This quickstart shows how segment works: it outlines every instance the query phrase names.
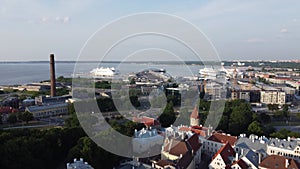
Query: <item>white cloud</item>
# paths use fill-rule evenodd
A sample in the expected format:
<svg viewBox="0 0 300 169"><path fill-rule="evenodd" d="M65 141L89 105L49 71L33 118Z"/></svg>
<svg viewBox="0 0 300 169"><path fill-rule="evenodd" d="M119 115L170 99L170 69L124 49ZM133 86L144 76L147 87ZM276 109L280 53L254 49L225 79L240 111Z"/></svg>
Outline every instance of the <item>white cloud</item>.
<svg viewBox="0 0 300 169"><path fill-rule="evenodd" d="M250 38L246 40L244 40L248 43L261 43L266 41L264 39L253 37L255 38Z"/></svg>
<svg viewBox="0 0 300 169"><path fill-rule="evenodd" d="M283 28L279 31L282 33L288 33L289 32L288 28Z"/></svg>
<svg viewBox="0 0 300 169"><path fill-rule="evenodd" d="M48 23L57 24L61 24L70 22L70 16L58 16L54 17L43 17L37 20L28 20L28 23L36 23L34 24L38 23L41 24Z"/></svg>

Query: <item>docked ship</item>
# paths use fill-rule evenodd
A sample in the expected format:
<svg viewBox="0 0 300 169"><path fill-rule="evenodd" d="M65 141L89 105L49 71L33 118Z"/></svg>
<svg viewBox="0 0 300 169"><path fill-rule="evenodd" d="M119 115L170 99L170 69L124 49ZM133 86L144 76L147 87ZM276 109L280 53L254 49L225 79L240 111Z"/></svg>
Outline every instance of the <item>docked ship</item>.
<svg viewBox="0 0 300 169"><path fill-rule="evenodd" d="M117 70L113 67L109 68L105 68L101 67L102 68L96 68L91 71L90 72L92 76L101 77L112 77L119 74L119 71Z"/></svg>
<svg viewBox="0 0 300 169"><path fill-rule="evenodd" d="M226 71L223 67L223 65L221 69L216 69L212 67L206 67L202 69L199 70L200 77L204 78L205 79L213 79L213 80L219 77L224 77L226 75Z"/></svg>

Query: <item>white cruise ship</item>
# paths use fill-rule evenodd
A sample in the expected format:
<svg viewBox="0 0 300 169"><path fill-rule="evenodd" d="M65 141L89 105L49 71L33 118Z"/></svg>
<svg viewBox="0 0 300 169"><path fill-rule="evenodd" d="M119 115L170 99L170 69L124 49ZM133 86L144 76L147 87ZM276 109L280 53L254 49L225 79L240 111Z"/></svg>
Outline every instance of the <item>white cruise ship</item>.
<svg viewBox="0 0 300 169"><path fill-rule="evenodd" d="M105 68L101 67L102 68L96 68L91 71L90 70L91 75L98 77L112 77L119 74L119 71L117 70L113 67L109 68Z"/></svg>
<svg viewBox="0 0 300 169"><path fill-rule="evenodd" d="M224 77L226 74L226 72L224 68L223 69L223 65L221 69L216 69L212 67L208 68L206 67L202 69L199 70L199 74L200 74L202 78L209 79L213 79L213 80L217 78L218 77Z"/></svg>

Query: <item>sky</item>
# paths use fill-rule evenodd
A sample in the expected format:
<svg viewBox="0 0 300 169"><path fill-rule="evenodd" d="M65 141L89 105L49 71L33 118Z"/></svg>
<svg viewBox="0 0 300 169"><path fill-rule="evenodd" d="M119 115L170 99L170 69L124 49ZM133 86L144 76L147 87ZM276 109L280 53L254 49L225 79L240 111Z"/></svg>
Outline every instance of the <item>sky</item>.
<svg viewBox="0 0 300 169"><path fill-rule="evenodd" d="M14 0L0 0L0 61L39 61L48 60L50 53L56 53L56 59L64 61L77 59L82 48L86 42L99 28L112 21L124 16L142 12L162 12L178 16L185 19L199 28L209 39L216 49L221 60L294 60L300 58L300 1L296 0L183 0L131 0L129 1L121 0Z"/></svg>

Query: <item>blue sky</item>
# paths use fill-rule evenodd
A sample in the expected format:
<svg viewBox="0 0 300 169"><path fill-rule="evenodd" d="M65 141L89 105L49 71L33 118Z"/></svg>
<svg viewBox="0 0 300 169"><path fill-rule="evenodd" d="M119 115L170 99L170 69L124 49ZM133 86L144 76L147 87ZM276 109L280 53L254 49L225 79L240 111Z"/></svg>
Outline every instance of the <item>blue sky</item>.
<svg viewBox="0 0 300 169"><path fill-rule="evenodd" d="M296 0L204 0L135 0L128 1L122 0L47 0L0 0L0 61L14 61L47 60L50 52L54 52L58 60L76 60L81 48L89 37L102 26L109 22L122 16L140 12L160 12L169 13L184 18L194 24L203 31L215 46L222 60L236 60L299 59L300 53L300 1Z"/></svg>

